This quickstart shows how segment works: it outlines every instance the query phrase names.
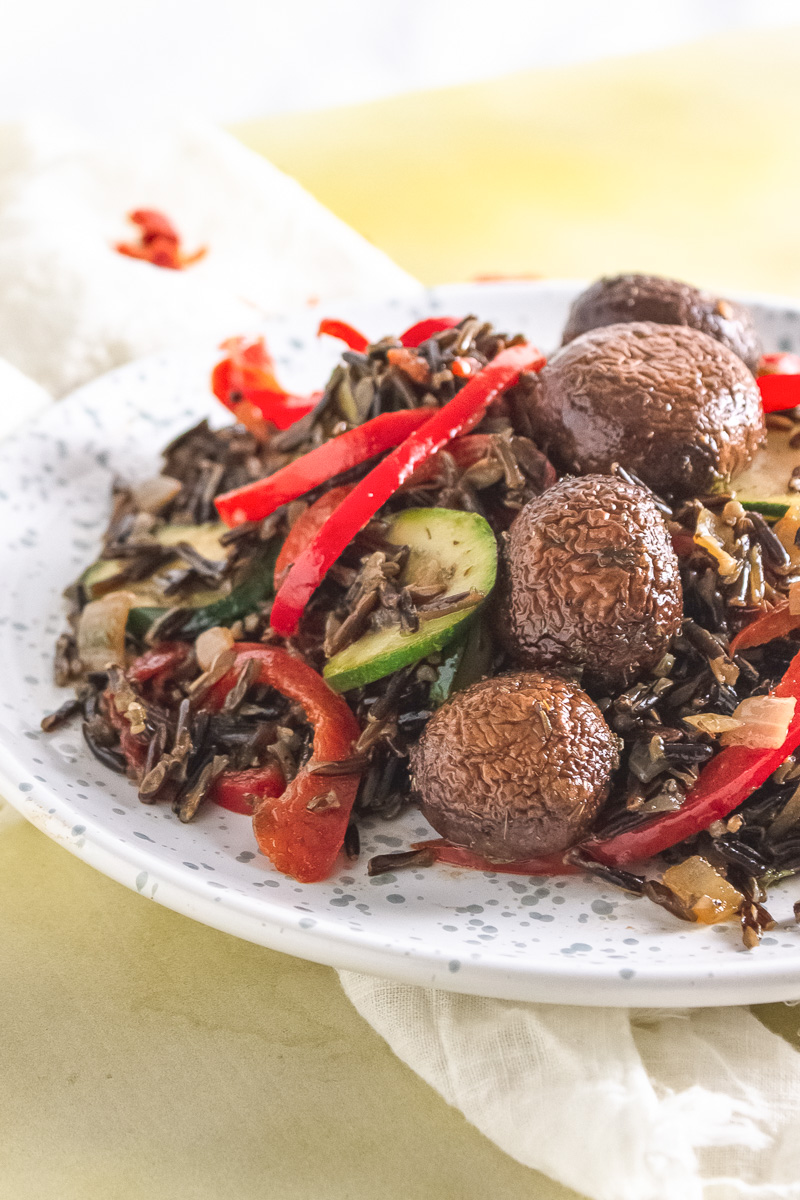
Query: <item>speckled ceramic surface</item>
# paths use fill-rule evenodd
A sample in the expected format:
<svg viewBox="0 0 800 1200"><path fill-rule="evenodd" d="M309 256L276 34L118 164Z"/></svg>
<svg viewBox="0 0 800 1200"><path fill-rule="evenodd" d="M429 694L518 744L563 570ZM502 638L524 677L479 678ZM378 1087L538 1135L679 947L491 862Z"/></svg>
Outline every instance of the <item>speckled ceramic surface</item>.
<svg viewBox="0 0 800 1200"><path fill-rule="evenodd" d="M792 920L792 901L800 891L792 882L774 890L769 907L779 922L755 953L743 951L736 926L690 927L651 905L585 879L543 880L435 868L368 879L365 862L371 854L401 849L430 831L415 811L391 822L364 822L361 859L324 884L303 886L276 874L256 851L249 820L209 805L186 827L167 808L141 806L131 785L102 768L84 748L78 725L45 736L38 721L66 697L51 682L52 646L63 625L61 590L95 557L107 516L111 476L131 478L151 473L165 442L204 414L224 420L207 389L213 346L134 363L81 389L0 448L0 539L3 567L0 626L0 790L27 818L66 848L142 895L242 938L325 963L488 996L581 1004L718 1004L800 998L800 928ZM575 283L460 286L438 290L416 305L344 306L336 315L357 320L372 337L398 330L429 311L476 312L511 330L523 329L546 350L555 346ZM288 380L300 387L320 385L338 350L313 338L317 313L274 322L268 337ZM757 311L768 348L800 349L800 305L761 299Z"/></svg>

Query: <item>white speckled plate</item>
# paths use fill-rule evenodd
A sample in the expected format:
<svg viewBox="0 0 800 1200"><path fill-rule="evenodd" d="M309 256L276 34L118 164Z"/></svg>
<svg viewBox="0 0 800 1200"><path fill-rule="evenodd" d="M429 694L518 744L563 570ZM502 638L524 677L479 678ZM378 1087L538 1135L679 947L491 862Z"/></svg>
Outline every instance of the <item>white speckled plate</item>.
<svg viewBox="0 0 800 1200"><path fill-rule="evenodd" d="M52 644L63 626L61 591L96 554L107 516L111 476L138 477L151 471L165 442L204 414L221 416L207 386L213 346L133 363L86 386L0 447L0 524L4 583L0 603L0 791L32 822L75 854L145 897L237 936L319 962L487 996L578 1004L701 1005L800 998L800 929L792 919L793 883L775 890L769 906L779 923L756 952L744 952L736 926L686 926L654 906L588 880L523 878L439 868L367 878L366 861L370 855L404 847L430 832L418 813L362 825L362 858L325 884L303 886L278 875L256 851L249 820L209 805L186 827L165 808L142 806L129 783L104 770L85 749L77 726L44 736L38 722L66 697L51 682ZM546 349L556 346L574 283L549 282L452 287L431 293L416 305L407 302L343 308L334 315L355 319L372 337L398 330L430 311L477 312L509 330L522 329ZM267 333L286 375L297 387L320 385L338 350L313 337L317 316L309 313L275 322ZM756 298L757 312L768 347L800 350L800 305L778 299Z"/></svg>

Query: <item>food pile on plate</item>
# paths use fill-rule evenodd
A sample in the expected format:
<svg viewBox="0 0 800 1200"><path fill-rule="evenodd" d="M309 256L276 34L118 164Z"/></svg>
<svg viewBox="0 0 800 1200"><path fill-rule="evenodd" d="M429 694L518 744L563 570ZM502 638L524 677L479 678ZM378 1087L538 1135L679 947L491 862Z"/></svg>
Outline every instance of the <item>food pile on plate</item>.
<svg viewBox="0 0 800 1200"><path fill-rule="evenodd" d="M630 275L598 281L574 301L560 347L548 360L519 334L500 332L478 317L434 317L373 343L343 321L323 321L320 331L348 345L323 391L300 397L283 390L264 342L232 339L212 376L212 389L236 420L216 430L203 421L165 448L161 474L134 488L117 482L101 555L69 590L71 630L58 641L56 674L77 692L43 727L80 715L88 748L108 767L130 776L143 804L169 803L184 822L211 801L252 817L257 843L278 870L307 883L327 878L341 854L359 856L358 820L417 803L439 837L370 861L370 873L437 863L529 875L587 872L651 900L688 922L739 918L749 948L773 922L764 905L768 883L800 871L800 546L800 359L763 353L751 315L740 305L671 280Z"/></svg>

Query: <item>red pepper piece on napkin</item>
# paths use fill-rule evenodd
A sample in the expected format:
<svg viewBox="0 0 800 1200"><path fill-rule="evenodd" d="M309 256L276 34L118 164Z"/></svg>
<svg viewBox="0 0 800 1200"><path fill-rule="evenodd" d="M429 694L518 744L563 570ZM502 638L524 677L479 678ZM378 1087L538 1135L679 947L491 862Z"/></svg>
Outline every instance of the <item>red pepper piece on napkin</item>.
<svg viewBox="0 0 800 1200"><path fill-rule="evenodd" d="M128 219L140 229L140 243L117 243L115 248L121 255L149 262L154 265L168 269L181 270L204 257L208 248L202 247L191 254L186 254L182 251L180 235L168 217L156 210L140 209L130 213Z"/></svg>

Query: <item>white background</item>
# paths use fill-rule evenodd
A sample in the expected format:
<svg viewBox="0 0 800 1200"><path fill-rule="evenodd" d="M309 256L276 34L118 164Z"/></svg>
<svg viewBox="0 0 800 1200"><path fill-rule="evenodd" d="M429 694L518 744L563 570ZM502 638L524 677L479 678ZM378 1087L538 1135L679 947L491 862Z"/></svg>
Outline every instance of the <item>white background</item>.
<svg viewBox="0 0 800 1200"><path fill-rule="evenodd" d="M797 0L497 0L195 0L0 0L0 121L55 110L65 118L98 125L132 117L189 112L216 120L229 121L276 112L358 102L395 93L505 74L516 70L670 45L730 29L786 23L800 19Z"/></svg>

